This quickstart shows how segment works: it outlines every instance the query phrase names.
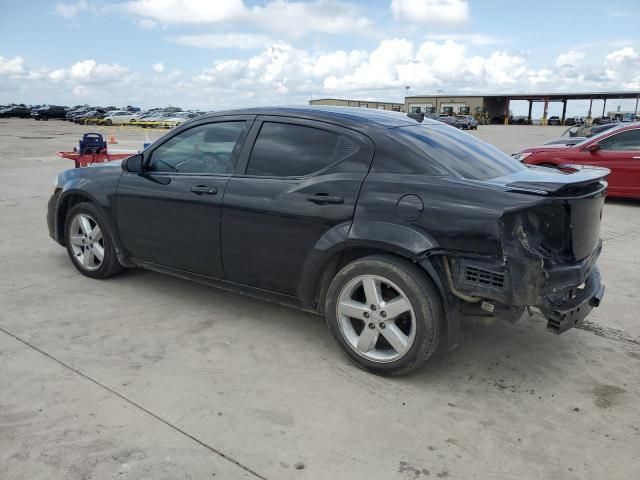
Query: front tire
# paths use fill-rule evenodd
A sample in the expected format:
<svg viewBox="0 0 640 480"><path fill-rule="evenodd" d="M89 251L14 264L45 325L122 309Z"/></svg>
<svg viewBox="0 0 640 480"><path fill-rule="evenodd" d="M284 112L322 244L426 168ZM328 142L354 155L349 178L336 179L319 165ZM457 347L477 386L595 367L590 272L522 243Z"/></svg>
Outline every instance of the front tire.
<svg viewBox="0 0 640 480"><path fill-rule="evenodd" d="M96 206L90 203L80 203L73 207L67 215L65 225L65 241L68 253L74 265L83 275L96 279L101 279L109 277L121 272L123 268L118 261L111 232L107 220Z"/></svg>
<svg viewBox="0 0 640 480"><path fill-rule="evenodd" d="M418 267L404 259L389 255L374 255L351 262L339 271L332 281L327 294L325 312L329 329L346 354L359 366L376 374L397 375L407 373L419 367L437 350L441 336L444 313L441 297L427 274Z"/></svg>

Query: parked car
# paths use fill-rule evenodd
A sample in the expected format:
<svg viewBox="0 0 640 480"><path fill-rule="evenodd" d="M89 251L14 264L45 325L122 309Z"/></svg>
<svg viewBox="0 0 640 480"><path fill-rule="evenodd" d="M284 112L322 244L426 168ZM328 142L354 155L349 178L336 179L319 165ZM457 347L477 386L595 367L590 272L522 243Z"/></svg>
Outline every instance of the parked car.
<svg viewBox="0 0 640 480"><path fill-rule="evenodd" d="M11 106L0 110L0 117L3 118L17 117L20 118L29 118L31 114L30 108L23 106Z"/></svg>
<svg viewBox="0 0 640 480"><path fill-rule="evenodd" d="M89 114L95 111L98 107L87 107L77 111L72 114L71 119L74 123L81 123L81 119L88 114Z"/></svg>
<svg viewBox="0 0 640 480"><path fill-rule="evenodd" d="M51 118L65 119L67 112L66 107L60 106L50 105L47 105L31 110L31 117L37 120L43 120L45 121Z"/></svg>
<svg viewBox="0 0 640 480"><path fill-rule="evenodd" d="M176 112L157 111L146 117L140 117L137 122L140 125L144 128L145 127L155 128L156 127L162 126L162 122L176 115Z"/></svg>
<svg viewBox="0 0 640 480"><path fill-rule="evenodd" d="M460 128L469 130L472 129L477 129L478 127L478 123L476 119L472 116L470 115L459 115L455 117L457 118L460 125Z"/></svg>
<svg viewBox="0 0 640 480"><path fill-rule="evenodd" d="M68 121L73 121L73 118L87 112L91 110L91 108L89 107L84 106L82 107L75 107L66 112L65 119Z"/></svg>
<svg viewBox="0 0 640 480"><path fill-rule="evenodd" d="M195 118L199 116L199 114L194 112L177 112L170 116L166 117L162 119L161 126L167 128L171 128L175 127L188 120Z"/></svg>
<svg viewBox="0 0 640 480"><path fill-rule="evenodd" d="M456 128L462 128L462 124L461 123L456 117L444 114L440 114L438 118L438 121L445 123Z"/></svg>
<svg viewBox="0 0 640 480"><path fill-rule="evenodd" d="M640 115L636 115L628 113L623 115L621 121L624 122L631 122L640 121Z"/></svg>
<svg viewBox="0 0 640 480"><path fill-rule="evenodd" d="M109 114L109 112L103 109L99 108L90 111L80 116L75 119L76 122L84 125L97 124Z"/></svg>
<svg viewBox="0 0 640 480"><path fill-rule="evenodd" d="M597 117L593 119L592 124L595 125L602 125L614 123L614 120L606 116L602 116L604 117Z"/></svg>
<svg viewBox="0 0 640 480"><path fill-rule="evenodd" d="M615 127L619 126L620 124L611 122L607 124L599 125L582 125L578 127L572 127L566 130L562 135L562 137L577 137L588 138L602 132Z"/></svg>
<svg viewBox="0 0 640 480"><path fill-rule="evenodd" d="M549 125L562 125L560 118L557 116L552 116L548 118L547 123Z"/></svg>
<svg viewBox="0 0 640 480"><path fill-rule="evenodd" d="M513 156L518 160L533 165L538 165L555 168L562 165L570 164L604 167L611 171L607 179L609 185L608 190L608 195L614 197L627 197L640 198L640 123L619 125L615 128L611 128L576 145L567 147L560 145L543 146L522 150Z"/></svg>
<svg viewBox="0 0 640 480"><path fill-rule="evenodd" d="M132 120L137 118L137 115L131 112L122 110L120 111L111 111L103 118L98 123L109 126L114 125L118 125L129 124Z"/></svg>
<svg viewBox="0 0 640 480"><path fill-rule="evenodd" d="M434 353L443 338L450 348L460 341L460 325L467 316L492 316L516 322L527 306L538 307L548 319L548 329L558 334L582 321L599 302L604 292L596 262L602 246L599 236L601 211L604 202L606 169L587 169L569 174L544 168L524 166L481 140L426 118L421 121L400 113L336 107L295 107L234 110L205 115L181 124L139 154L122 161L69 170L58 174L48 208L47 220L50 236L66 247L73 265L85 276L97 279L112 276L126 267L140 267L168 273L290 305L324 315L335 339L355 363L378 374L400 374L416 368Z"/></svg>

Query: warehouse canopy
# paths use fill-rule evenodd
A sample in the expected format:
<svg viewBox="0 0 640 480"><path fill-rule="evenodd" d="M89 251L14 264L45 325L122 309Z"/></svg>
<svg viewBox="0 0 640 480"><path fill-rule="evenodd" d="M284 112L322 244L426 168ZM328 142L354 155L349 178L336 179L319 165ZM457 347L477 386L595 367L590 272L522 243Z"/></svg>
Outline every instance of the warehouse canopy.
<svg viewBox="0 0 640 480"><path fill-rule="evenodd" d="M468 94L460 95L450 94L442 95L444 94L433 95L427 94L421 95L407 96L406 99L427 97L438 98L447 98L451 97L460 98L475 98L479 97L490 98L503 98L511 100L536 100L543 101L546 99L550 101L574 100L607 99L634 99L640 97L640 91L633 92L631 91L626 91L622 92L590 92L572 93L568 92L556 93L528 93L506 94Z"/></svg>

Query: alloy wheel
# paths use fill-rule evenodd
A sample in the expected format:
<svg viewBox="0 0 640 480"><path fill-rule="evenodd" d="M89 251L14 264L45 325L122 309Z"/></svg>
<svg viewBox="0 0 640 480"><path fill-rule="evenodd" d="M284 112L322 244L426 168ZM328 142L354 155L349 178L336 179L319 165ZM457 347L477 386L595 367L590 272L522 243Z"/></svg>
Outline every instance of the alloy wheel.
<svg viewBox="0 0 640 480"><path fill-rule="evenodd" d="M70 225L68 242L69 241L75 258L80 266L89 271L97 270L101 266L104 259L104 241L101 229L95 220L89 214L81 213L75 216Z"/></svg>
<svg viewBox="0 0 640 480"><path fill-rule="evenodd" d="M359 355L373 362L386 363L395 361L403 357L411 348L415 340L416 330L416 320L414 310L408 297L397 285L385 278L374 275L364 275L353 278L343 288L340 294L337 306L338 327L351 348Z"/></svg>

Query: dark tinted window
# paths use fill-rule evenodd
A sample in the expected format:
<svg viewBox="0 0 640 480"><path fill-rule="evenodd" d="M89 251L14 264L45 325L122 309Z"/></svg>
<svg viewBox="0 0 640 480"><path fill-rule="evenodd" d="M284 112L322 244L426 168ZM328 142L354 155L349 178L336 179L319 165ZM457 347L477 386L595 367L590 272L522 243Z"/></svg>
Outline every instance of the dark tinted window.
<svg viewBox="0 0 640 480"><path fill-rule="evenodd" d="M341 137L334 133L311 127L283 123L265 122L262 126L252 151L246 174L260 176L294 177L305 176L323 169L335 161L336 147Z"/></svg>
<svg viewBox="0 0 640 480"><path fill-rule="evenodd" d="M234 122L220 122L198 126L184 131L164 143L154 150L147 168L152 171L163 172L188 173L230 174L233 170L232 153L245 126L245 121L236 121Z"/></svg>
<svg viewBox="0 0 640 480"><path fill-rule="evenodd" d="M477 180L483 180L508 175L526 168L509 156L489 144L482 141L471 135L447 126L431 125L417 125L394 129L406 142L424 155L424 164L414 163L416 169L413 173L432 174L434 161L460 177Z"/></svg>
<svg viewBox="0 0 640 480"><path fill-rule="evenodd" d="M631 150L633 151L640 150L640 129L635 129L618 133L598 141L598 143L603 150L616 150L620 151Z"/></svg>

